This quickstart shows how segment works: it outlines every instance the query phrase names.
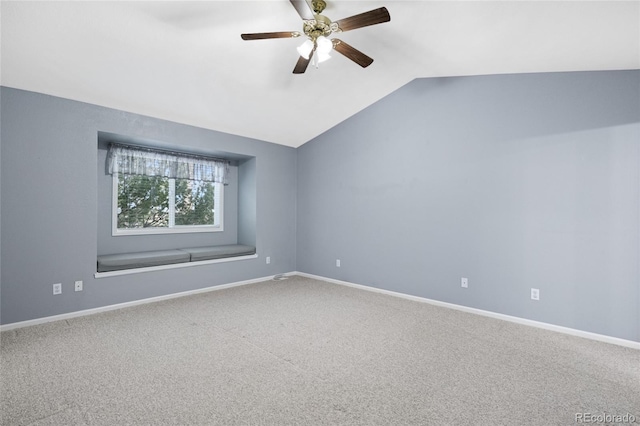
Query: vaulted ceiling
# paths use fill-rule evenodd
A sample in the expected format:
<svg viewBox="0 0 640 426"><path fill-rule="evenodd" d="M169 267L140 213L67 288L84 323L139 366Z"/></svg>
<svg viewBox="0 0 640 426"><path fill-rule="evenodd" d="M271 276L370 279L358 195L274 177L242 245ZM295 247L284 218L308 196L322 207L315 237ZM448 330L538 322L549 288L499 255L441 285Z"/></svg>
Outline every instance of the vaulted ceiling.
<svg viewBox="0 0 640 426"><path fill-rule="evenodd" d="M334 51L332 59L297 76L292 73L303 38L242 41L240 33L302 30L302 20L288 0L237 1L152 1L130 2L51 1L37 2L1 1L1 85L34 91L295 147L301 145L416 78L538 72L640 69L640 1L395 1L330 1L323 14L336 20L383 6L388 8L392 21L342 33L338 37L375 59L366 70Z"/></svg>

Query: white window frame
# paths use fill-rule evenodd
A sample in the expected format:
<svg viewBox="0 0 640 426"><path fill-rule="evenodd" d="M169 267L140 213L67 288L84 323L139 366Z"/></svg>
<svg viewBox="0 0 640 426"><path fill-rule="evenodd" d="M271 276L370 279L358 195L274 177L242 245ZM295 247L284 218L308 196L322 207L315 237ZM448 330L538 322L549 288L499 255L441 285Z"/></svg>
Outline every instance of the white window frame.
<svg viewBox="0 0 640 426"><path fill-rule="evenodd" d="M219 223L215 225L187 225L177 226L173 223L174 219L173 215L170 215L169 227L158 227L140 228L122 229L118 228L118 190L119 174L116 172L112 174L112 236L148 235L165 234L199 233L204 232L220 232L224 231L224 184L215 182L214 187L215 191L214 198L218 201L215 205L214 213L219 219ZM175 178L169 178L170 185L169 190L169 205L170 209L175 209Z"/></svg>

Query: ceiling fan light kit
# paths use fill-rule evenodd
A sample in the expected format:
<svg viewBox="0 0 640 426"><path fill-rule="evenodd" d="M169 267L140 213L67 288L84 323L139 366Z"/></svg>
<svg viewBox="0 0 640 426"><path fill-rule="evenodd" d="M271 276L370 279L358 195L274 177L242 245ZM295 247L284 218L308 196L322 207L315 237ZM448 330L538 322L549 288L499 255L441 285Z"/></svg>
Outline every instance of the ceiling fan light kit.
<svg viewBox="0 0 640 426"><path fill-rule="evenodd" d="M317 69L318 64L330 59L330 53L333 49L364 68L372 63L373 59L339 39L329 39L330 34L342 32L390 21L390 16L386 8L384 7L333 22L328 18L321 14L326 7L326 2L322 0L313 0L310 8L306 0L289 0L303 20L303 33L307 38L304 43L297 48L300 57L293 71L294 74L303 74L311 61ZM278 38L293 38L301 36L301 32L277 32L241 34L242 40L256 40Z"/></svg>
<svg viewBox="0 0 640 426"><path fill-rule="evenodd" d="M297 50L301 57L304 57L305 59L309 59L309 56L314 46L313 42L310 40L306 40L303 44L298 47Z"/></svg>

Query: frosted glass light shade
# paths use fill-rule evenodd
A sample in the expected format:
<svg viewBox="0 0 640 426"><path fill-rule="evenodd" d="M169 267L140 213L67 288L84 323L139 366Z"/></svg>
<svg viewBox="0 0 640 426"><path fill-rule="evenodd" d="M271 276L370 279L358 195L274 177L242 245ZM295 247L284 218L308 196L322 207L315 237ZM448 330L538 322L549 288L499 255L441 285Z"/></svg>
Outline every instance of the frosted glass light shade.
<svg viewBox="0 0 640 426"><path fill-rule="evenodd" d="M310 40L306 40L303 44L298 47L297 50L300 55L306 59L309 59L309 56L314 46L313 42Z"/></svg>
<svg viewBox="0 0 640 426"><path fill-rule="evenodd" d="M318 53L322 53L329 54L333 47L333 43L327 38L323 36L321 36L317 38Z"/></svg>
<svg viewBox="0 0 640 426"><path fill-rule="evenodd" d="M317 53L318 63L321 63L325 61L330 59L332 57L327 53L323 52L319 52Z"/></svg>

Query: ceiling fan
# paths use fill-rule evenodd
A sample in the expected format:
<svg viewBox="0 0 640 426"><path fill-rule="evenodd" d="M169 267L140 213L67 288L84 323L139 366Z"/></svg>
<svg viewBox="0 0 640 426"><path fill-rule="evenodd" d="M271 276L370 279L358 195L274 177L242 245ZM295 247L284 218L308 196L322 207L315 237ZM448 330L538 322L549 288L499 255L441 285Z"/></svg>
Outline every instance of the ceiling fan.
<svg viewBox="0 0 640 426"><path fill-rule="evenodd" d="M293 74L301 74L305 72L309 64L312 60L315 65L328 59L330 50L335 50L364 68L372 63L373 59L341 40L336 38L331 39L327 37L333 33L342 32L390 21L390 15L385 7L376 9L333 22L328 18L321 14L326 7L326 2L322 0L312 0L312 9L306 0L289 0L303 20L303 32L274 32L241 34L242 40L255 40L279 38L294 38L305 34L308 39L297 49L300 56L293 70Z"/></svg>

